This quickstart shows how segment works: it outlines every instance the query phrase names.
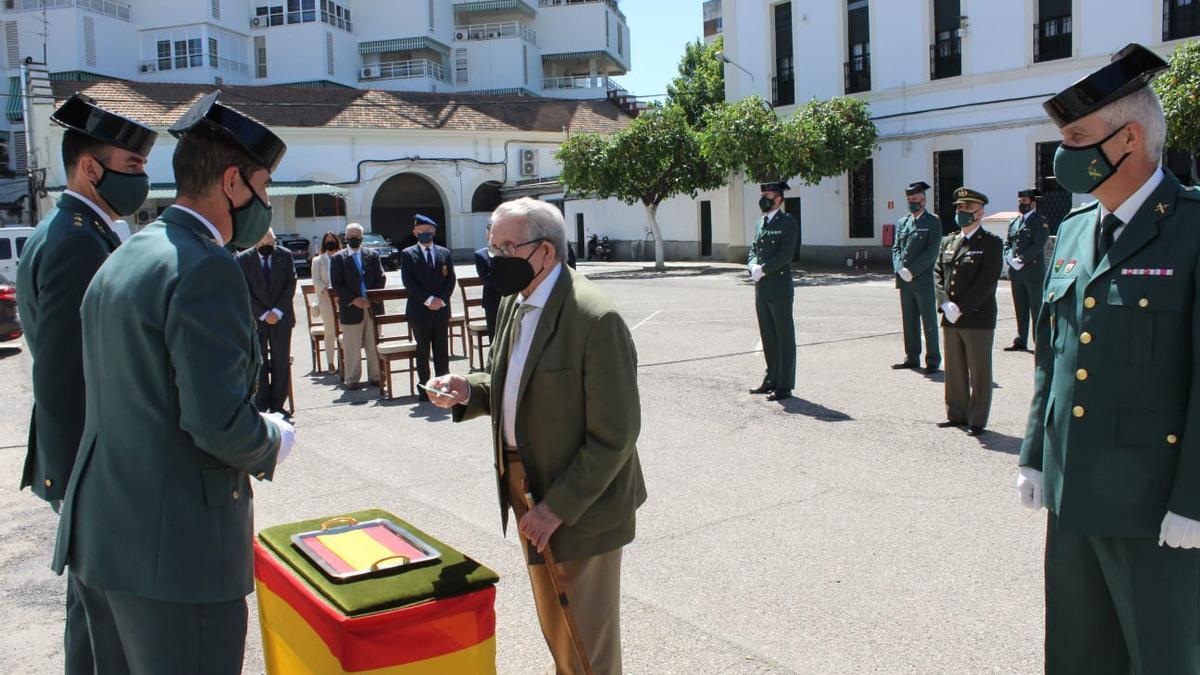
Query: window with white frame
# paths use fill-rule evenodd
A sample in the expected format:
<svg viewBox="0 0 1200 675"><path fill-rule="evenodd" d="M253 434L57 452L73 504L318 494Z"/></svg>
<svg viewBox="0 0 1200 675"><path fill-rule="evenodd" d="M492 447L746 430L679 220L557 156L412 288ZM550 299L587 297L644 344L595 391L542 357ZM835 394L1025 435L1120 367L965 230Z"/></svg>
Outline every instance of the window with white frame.
<svg viewBox="0 0 1200 675"><path fill-rule="evenodd" d="M255 17L258 21L257 27L271 27L285 25L320 22L353 33L352 13L347 5L329 0L275 0L271 2L261 2L255 4Z"/></svg>

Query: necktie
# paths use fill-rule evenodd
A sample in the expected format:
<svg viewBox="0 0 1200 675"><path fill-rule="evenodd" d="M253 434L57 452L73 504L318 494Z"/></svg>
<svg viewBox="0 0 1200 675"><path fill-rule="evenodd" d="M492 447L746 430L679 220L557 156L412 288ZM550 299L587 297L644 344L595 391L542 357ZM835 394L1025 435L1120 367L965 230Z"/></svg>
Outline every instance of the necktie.
<svg viewBox="0 0 1200 675"><path fill-rule="evenodd" d="M424 249L425 257L428 266L433 267L433 261L431 251L431 249L427 248Z"/></svg>
<svg viewBox="0 0 1200 675"><path fill-rule="evenodd" d="M1103 218L1101 222L1101 230L1097 247L1097 260L1103 258L1113 245L1115 232L1124 222L1114 214L1110 213Z"/></svg>
<svg viewBox="0 0 1200 675"><path fill-rule="evenodd" d="M262 267L262 272L265 285L269 288L271 281L270 272L269 259L265 257L261 257Z"/></svg>
<svg viewBox="0 0 1200 675"><path fill-rule="evenodd" d="M360 278L360 285L361 297L367 297L367 288L365 282L364 270L361 259L361 254L356 254L351 257L353 259Z"/></svg>
<svg viewBox="0 0 1200 675"><path fill-rule="evenodd" d="M536 307L527 303L521 303L517 308L511 330L510 351L510 357L513 349L515 349L520 337L523 320L527 314Z"/></svg>

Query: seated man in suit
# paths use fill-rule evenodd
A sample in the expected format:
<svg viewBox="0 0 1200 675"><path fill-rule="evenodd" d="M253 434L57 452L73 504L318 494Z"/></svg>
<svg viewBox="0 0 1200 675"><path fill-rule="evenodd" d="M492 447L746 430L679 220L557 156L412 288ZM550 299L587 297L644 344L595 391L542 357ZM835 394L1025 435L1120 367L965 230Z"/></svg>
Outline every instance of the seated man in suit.
<svg viewBox="0 0 1200 675"><path fill-rule="evenodd" d="M290 376L290 350L292 329L295 325L293 302L297 279L291 252L283 246L275 246L275 235L269 230L253 249L247 249L238 255L238 261L248 284L252 314L255 320L263 364L260 371L256 405L260 411L277 412L286 415L283 408L289 392Z"/></svg>
<svg viewBox="0 0 1200 675"><path fill-rule="evenodd" d="M482 299L489 340L494 337L495 321L500 302L500 295L492 278L492 270L493 264L491 254L486 246L475 252L475 265L477 273L482 285ZM489 224L486 231L490 234L491 225Z"/></svg>
<svg viewBox="0 0 1200 675"><path fill-rule="evenodd" d="M426 382L430 377L430 352L433 358L435 374L439 376L449 373L448 331L451 312L449 304L456 282L454 266L449 250L434 243L436 223L428 217L419 214L414 217L413 233L419 243L404 249L401 259L402 282L408 291L406 310L407 320L417 345L417 370L419 382ZM418 397L428 399L423 390Z"/></svg>
<svg viewBox="0 0 1200 675"><path fill-rule="evenodd" d="M379 379L379 368L373 312L382 312L382 306L372 306L366 299L368 290L384 288L386 281L379 255L371 249L362 247L364 230L359 223L350 223L345 230L346 248L333 256L330 271L332 289L338 299L339 320L342 328L344 380L347 390L356 390L360 387L361 367L360 355L365 347L369 381L377 383Z"/></svg>

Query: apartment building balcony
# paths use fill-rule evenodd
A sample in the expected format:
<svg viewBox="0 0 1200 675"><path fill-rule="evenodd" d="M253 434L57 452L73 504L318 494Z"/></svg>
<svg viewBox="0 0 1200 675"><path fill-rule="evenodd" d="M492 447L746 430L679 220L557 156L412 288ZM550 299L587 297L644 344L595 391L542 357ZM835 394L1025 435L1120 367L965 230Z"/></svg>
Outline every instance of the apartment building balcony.
<svg viewBox="0 0 1200 675"><path fill-rule="evenodd" d="M3 0L3 8L8 12L40 11L44 8L48 9L69 8L73 7L125 21L132 21L132 10L130 4L109 0Z"/></svg>
<svg viewBox="0 0 1200 675"><path fill-rule="evenodd" d="M537 42L536 33L533 29L517 21L483 23L455 26L455 41L477 41L507 39L519 39L536 46Z"/></svg>
<svg viewBox="0 0 1200 675"><path fill-rule="evenodd" d="M606 75L569 75L543 78L543 89L548 91L581 90L587 90L595 94L606 94L609 90L618 88L612 80Z"/></svg>
<svg viewBox="0 0 1200 675"><path fill-rule="evenodd" d="M1034 25L1034 62L1040 62L1068 58L1072 56L1072 38L1073 20L1071 15L1046 20Z"/></svg>
<svg viewBox="0 0 1200 675"><path fill-rule="evenodd" d="M624 15L618 7L618 3L614 0L539 0L538 4L540 8L548 8L595 4L604 4L616 14L624 19Z"/></svg>
<svg viewBox="0 0 1200 675"><path fill-rule="evenodd" d="M961 58L961 38L954 37L937 40L930 48L930 67L931 79L940 79L962 75Z"/></svg>
<svg viewBox="0 0 1200 675"><path fill-rule="evenodd" d="M845 93L849 94L870 91L871 85L870 54L852 58L844 64Z"/></svg>
<svg viewBox="0 0 1200 675"><path fill-rule="evenodd" d="M148 75L156 73L179 71L193 71L205 69L233 75L250 76L250 64L209 54L191 54L191 55L143 60L139 64L138 72L142 75Z"/></svg>
<svg viewBox="0 0 1200 675"><path fill-rule="evenodd" d="M531 18L536 15L537 9L525 0L455 0L453 8L456 18L460 15L474 15L505 14L518 13Z"/></svg>
<svg viewBox="0 0 1200 675"><path fill-rule="evenodd" d="M399 61L389 61L370 64L366 64L361 68L359 80L365 82L383 80L410 80L425 79L446 83L445 70L442 64L428 59L410 59Z"/></svg>

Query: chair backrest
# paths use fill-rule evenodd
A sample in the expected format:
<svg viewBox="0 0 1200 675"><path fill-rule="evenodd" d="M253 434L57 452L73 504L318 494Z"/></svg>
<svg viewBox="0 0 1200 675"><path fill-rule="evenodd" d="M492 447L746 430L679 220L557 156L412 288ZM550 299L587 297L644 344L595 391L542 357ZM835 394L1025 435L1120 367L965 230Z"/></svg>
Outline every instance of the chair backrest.
<svg viewBox="0 0 1200 675"><path fill-rule="evenodd" d="M340 336L342 332L339 313L340 309L337 296L333 289L332 288L325 290L329 297L332 308L332 317L322 319L327 322L326 327L327 332L332 328L334 337Z"/></svg>
<svg viewBox="0 0 1200 675"><path fill-rule="evenodd" d="M482 287L482 280L476 276L474 277L462 278L458 280L460 292L461 300L464 307L464 314L469 323L472 319L471 307L476 307L480 308L483 306ZM467 289L471 289L470 293Z"/></svg>
<svg viewBox="0 0 1200 675"><path fill-rule="evenodd" d="M407 290L403 288L368 289L367 298L373 305L382 304L383 312L373 314L377 343L399 340L412 340L411 330L407 320L406 310ZM389 334L384 333L385 326L401 331L389 330Z"/></svg>
<svg viewBox="0 0 1200 675"><path fill-rule="evenodd" d="M300 285L308 327L311 329L314 325L322 325L327 320L323 318L319 321L314 321L313 314L313 302L316 292L314 286L310 283Z"/></svg>

